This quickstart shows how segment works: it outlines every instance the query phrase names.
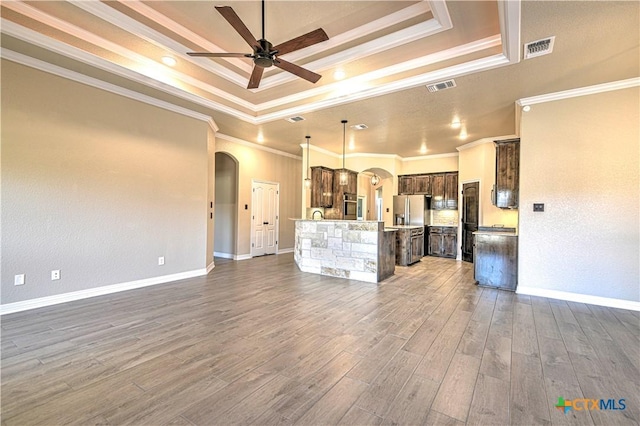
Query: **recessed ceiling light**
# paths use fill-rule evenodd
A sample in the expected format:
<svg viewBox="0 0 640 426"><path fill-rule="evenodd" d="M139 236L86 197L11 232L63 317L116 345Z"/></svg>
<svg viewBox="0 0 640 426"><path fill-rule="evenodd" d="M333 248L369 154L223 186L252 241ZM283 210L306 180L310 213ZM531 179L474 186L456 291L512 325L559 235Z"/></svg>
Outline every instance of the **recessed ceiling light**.
<svg viewBox="0 0 640 426"><path fill-rule="evenodd" d="M350 126L350 127L356 130L363 130L368 128L368 126L364 124L357 124Z"/></svg>
<svg viewBox="0 0 640 426"><path fill-rule="evenodd" d="M461 127L461 123L459 119L453 119L455 120L451 122L450 126L454 129L459 129Z"/></svg>
<svg viewBox="0 0 640 426"><path fill-rule="evenodd" d="M529 112L531 109L532 108L528 105L526 105L521 109L525 112Z"/></svg>
<svg viewBox="0 0 640 426"><path fill-rule="evenodd" d="M467 139L468 135L466 129L467 128L462 128L461 132L460 130L459 138L463 140L466 139Z"/></svg>
<svg viewBox="0 0 640 426"><path fill-rule="evenodd" d="M337 69L334 73L333 75L335 80L340 80L344 79L346 75L344 71L341 69Z"/></svg>
<svg viewBox="0 0 640 426"><path fill-rule="evenodd" d="M163 56L161 59L162 61L165 65L173 67L174 66L177 64L177 60L175 58L168 56Z"/></svg>
<svg viewBox="0 0 640 426"><path fill-rule="evenodd" d="M425 143L424 142L421 146L420 151L421 154L426 154L427 152L427 147Z"/></svg>

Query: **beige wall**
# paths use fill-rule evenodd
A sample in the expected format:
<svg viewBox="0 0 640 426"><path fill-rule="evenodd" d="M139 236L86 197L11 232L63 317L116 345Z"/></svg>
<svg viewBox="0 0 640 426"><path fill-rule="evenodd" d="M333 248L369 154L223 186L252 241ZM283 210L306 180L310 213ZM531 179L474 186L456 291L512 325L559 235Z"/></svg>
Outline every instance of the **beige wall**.
<svg viewBox="0 0 640 426"><path fill-rule="evenodd" d="M640 151L640 88L626 89L533 105L530 112L523 113L521 119L521 171L520 188L519 287L547 291L556 291L639 302L640 298L639 268L640 250L639 224L640 220ZM541 214L532 212L532 203L545 203L545 211Z"/></svg>
<svg viewBox="0 0 640 426"><path fill-rule="evenodd" d="M458 154L448 154L444 155L436 155L432 156L416 157L402 161L401 174L433 173L452 171L457 171L459 166L458 163Z"/></svg>
<svg viewBox="0 0 640 426"><path fill-rule="evenodd" d="M204 122L7 61L2 60L1 158L2 202L2 304L15 302L204 269L207 265L208 205L208 125ZM26 285L14 286L15 274L26 274ZM50 271L61 269L61 280L51 281ZM165 256L166 265L158 266L159 256Z"/></svg>
<svg viewBox="0 0 640 426"><path fill-rule="evenodd" d="M211 127L207 127L207 165L208 163L207 180L208 197L207 204L207 246L206 250L208 267L214 264L214 246L215 224L214 208L215 202L215 132Z"/></svg>
<svg viewBox="0 0 640 426"><path fill-rule="evenodd" d="M294 222L288 219L294 217L300 217L300 207L302 203L302 172L301 159L297 157L282 155L255 148L246 144L235 143L217 136L216 143L216 152L224 152L233 156L238 161L238 196L236 246L236 256L245 257L250 254L251 226L252 179L280 183L280 210L279 243L278 247L280 251L293 249L294 244Z"/></svg>

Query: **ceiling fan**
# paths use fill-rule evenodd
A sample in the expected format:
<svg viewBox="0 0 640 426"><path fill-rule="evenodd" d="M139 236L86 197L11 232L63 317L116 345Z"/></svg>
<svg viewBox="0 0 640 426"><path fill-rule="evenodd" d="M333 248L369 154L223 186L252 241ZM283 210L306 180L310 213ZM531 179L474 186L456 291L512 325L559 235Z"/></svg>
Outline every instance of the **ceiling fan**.
<svg viewBox="0 0 640 426"><path fill-rule="evenodd" d="M262 0L262 38L257 40L230 6L215 6L216 9L252 48L254 52L249 54L237 53L187 52L187 55L195 57L243 57L252 58L255 64L246 89L253 89L258 88L265 68L275 66L313 83L317 82L322 76L318 74L282 59L279 56L325 41L329 39L324 30L320 28L275 46L265 39L265 1Z"/></svg>

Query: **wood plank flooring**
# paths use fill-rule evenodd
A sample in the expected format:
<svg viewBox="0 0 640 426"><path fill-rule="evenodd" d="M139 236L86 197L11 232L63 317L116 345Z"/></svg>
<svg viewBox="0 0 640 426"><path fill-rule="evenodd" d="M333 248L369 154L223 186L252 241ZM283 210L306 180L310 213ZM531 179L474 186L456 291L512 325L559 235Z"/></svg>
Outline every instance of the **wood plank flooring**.
<svg viewBox="0 0 640 426"><path fill-rule="evenodd" d="M395 275L378 285L301 273L289 254L236 262L216 258L216 268L207 276L44 308L1 317L1 405L2 425L121 424L175 425L250 424L436 425L637 424L640 419L640 313L527 296L474 286L470 264L428 256L412 267L397 267ZM565 414L554 407L559 398L626 399L626 410L572 410Z"/></svg>

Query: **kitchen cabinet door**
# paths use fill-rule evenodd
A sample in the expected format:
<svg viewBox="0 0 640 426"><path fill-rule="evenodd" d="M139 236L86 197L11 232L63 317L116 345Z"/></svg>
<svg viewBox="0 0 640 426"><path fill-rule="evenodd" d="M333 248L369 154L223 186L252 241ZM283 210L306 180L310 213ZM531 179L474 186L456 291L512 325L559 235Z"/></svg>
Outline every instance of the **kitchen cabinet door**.
<svg viewBox="0 0 640 426"><path fill-rule="evenodd" d="M457 253L457 236L450 234L443 234L442 237L442 250L441 255L444 257L455 258Z"/></svg>
<svg viewBox="0 0 640 426"><path fill-rule="evenodd" d="M431 175L418 175L414 177L414 194L431 194Z"/></svg>
<svg viewBox="0 0 640 426"><path fill-rule="evenodd" d="M441 210L445 208L445 174L432 174L431 177L432 201L432 209Z"/></svg>
<svg viewBox="0 0 640 426"><path fill-rule="evenodd" d="M398 176L398 195L409 195L414 193L414 176Z"/></svg>
<svg viewBox="0 0 640 426"><path fill-rule="evenodd" d="M504 141L496 141L496 158L495 203L496 207L514 209L518 207L519 195L519 139L512 139Z"/></svg>
<svg viewBox="0 0 640 426"><path fill-rule="evenodd" d="M413 237L415 238L411 238L411 258L414 259L418 259L423 257L424 243L424 238L420 237L421 238Z"/></svg>
<svg viewBox="0 0 640 426"><path fill-rule="evenodd" d="M333 170L323 167L311 167L311 174L312 183L311 190L311 207L318 207L331 208L333 205Z"/></svg>
<svg viewBox="0 0 640 426"><path fill-rule="evenodd" d="M356 194L357 196L358 177L358 173L352 171L348 171L348 190L344 192L346 192L352 194Z"/></svg>
<svg viewBox="0 0 640 426"><path fill-rule="evenodd" d="M458 210L458 172L454 173L446 173L445 176L444 209Z"/></svg>

